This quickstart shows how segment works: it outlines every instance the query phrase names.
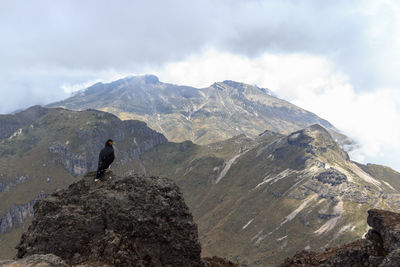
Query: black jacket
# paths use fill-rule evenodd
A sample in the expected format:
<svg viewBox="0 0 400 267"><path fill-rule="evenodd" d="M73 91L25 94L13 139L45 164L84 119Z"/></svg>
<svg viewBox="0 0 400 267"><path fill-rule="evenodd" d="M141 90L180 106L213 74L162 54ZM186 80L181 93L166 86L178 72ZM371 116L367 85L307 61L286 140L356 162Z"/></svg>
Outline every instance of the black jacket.
<svg viewBox="0 0 400 267"><path fill-rule="evenodd" d="M106 143L104 148L101 151L99 155L98 170L104 170L108 168L114 160L115 156L113 147L107 143Z"/></svg>

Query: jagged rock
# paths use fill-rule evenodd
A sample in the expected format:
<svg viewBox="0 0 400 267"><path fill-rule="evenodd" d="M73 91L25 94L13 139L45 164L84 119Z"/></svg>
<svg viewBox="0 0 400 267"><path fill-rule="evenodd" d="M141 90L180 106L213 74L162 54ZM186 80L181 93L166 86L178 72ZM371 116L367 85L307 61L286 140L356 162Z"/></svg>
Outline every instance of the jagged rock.
<svg viewBox="0 0 400 267"><path fill-rule="evenodd" d="M25 182L30 178L26 175L23 175L15 178L8 182L1 182L3 179L4 181L6 177L1 174L0 173L0 193L2 192L6 192L20 184Z"/></svg>
<svg viewBox="0 0 400 267"><path fill-rule="evenodd" d="M214 256L212 257L205 257L204 259L208 264L209 262L209 267L237 267L238 265L224 258L218 257L219 256Z"/></svg>
<svg viewBox="0 0 400 267"><path fill-rule="evenodd" d="M26 233L24 233L18 246L18 258L26 257L33 254L43 254L52 253L62 258L68 264L84 264L98 261L105 265L118 266L202 266L206 264L200 258L201 248L198 239L197 228L178 188L171 180L164 178L133 176L129 177L120 177L108 174L105 182L94 182L94 173L89 173L80 181L73 184L67 189L59 191L45 199L39 201L34 205L35 215L34 220Z"/></svg>
<svg viewBox="0 0 400 267"><path fill-rule="evenodd" d="M68 265L61 258L56 256L52 254L40 255L35 254L19 260L14 261L12 260L0 261L0 266L5 267L68 267Z"/></svg>
<svg viewBox="0 0 400 267"><path fill-rule="evenodd" d="M347 181L347 176L342 173L338 171L333 168L329 168L329 169L316 175L315 178L316 179L321 182L325 184L330 184L334 186L337 185L341 184L346 181Z"/></svg>
<svg viewBox="0 0 400 267"><path fill-rule="evenodd" d="M1 215L0 220L0 234L2 234L6 233L17 226L18 226L25 222L26 219L32 217L34 212L33 207L37 200L42 198L46 196L45 195L42 191L42 193L37 196L37 197L25 204L19 205L12 205L5 213Z"/></svg>
<svg viewBox="0 0 400 267"><path fill-rule="evenodd" d="M383 248L387 253L400 248L400 214L382 210L378 210L374 209L375 210L369 210L368 213L369 215L367 221L369 225L373 228L370 232L374 230L381 236L383 244Z"/></svg>
<svg viewBox="0 0 400 267"><path fill-rule="evenodd" d="M396 249L389 253L379 266L382 267L398 267L400 262L400 249Z"/></svg>
<svg viewBox="0 0 400 267"><path fill-rule="evenodd" d="M400 266L400 214L382 210L373 209L368 211L368 217L367 222L372 227L367 234L365 239L361 239L349 244L336 248L331 248L321 253L306 251L299 252L291 258L286 259L280 266L282 267L291 266L323 266L327 267L338 266L382 266L389 267Z"/></svg>

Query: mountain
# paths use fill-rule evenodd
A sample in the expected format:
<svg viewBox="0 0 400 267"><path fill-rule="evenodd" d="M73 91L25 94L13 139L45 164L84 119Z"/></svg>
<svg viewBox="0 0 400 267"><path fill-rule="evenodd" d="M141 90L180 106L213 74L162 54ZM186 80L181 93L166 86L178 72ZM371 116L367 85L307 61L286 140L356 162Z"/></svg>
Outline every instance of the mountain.
<svg viewBox="0 0 400 267"><path fill-rule="evenodd" d="M47 113L47 109L39 106L34 106L15 114L9 115L0 115L0 139L8 137L22 127L30 124L34 121L43 116Z"/></svg>
<svg viewBox="0 0 400 267"><path fill-rule="evenodd" d="M61 107L74 110L96 109L112 113L123 119L137 119L145 122L153 129L165 135L169 141L180 142L188 140L200 144L207 144L224 140L243 133L250 137L255 137L260 133L266 130L287 134L314 124L319 124L329 129L335 130L331 124L315 115L288 102L277 98L267 89L232 81L227 81L215 83L206 88L197 88L160 82L156 76L149 75L130 77L106 84L98 83L77 93L73 96L63 101L49 105L49 107ZM342 136L337 134L336 139L347 140Z"/></svg>
<svg viewBox="0 0 400 267"><path fill-rule="evenodd" d="M291 255L302 249L317 250L340 245L361 237L369 230L366 221L367 209L376 208L396 211L400 211L400 174L386 167L375 165L364 165L351 161L346 153L323 127L315 124L302 130L287 135L266 131L254 140L241 135L222 142L201 146L189 142L179 143L167 143L157 146L141 155L141 161L148 175L165 175L174 179L180 187L199 227L199 233L204 256L216 254L253 266L275 266Z"/></svg>
<svg viewBox="0 0 400 267"><path fill-rule="evenodd" d="M168 142L164 136L148 128L144 122L130 120L122 121L112 114L94 110L86 111L71 111L63 109L51 109L34 107L20 113L0 116L0 121L8 123L1 124L0 129L4 137L0 139L0 257L5 258L14 254L14 247L20 235L27 227L33 214L33 206L36 201L60 188L64 188L78 179L79 176L97 168L98 154L103 147L106 140L110 138L116 142L115 150L118 157L112 165L117 168L127 161L138 158L145 151L159 144Z"/></svg>
<svg viewBox="0 0 400 267"><path fill-rule="evenodd" d="M42 115L0 140L0 179L2 191L0 195L0 229L4 229L0 237L0 250L3 258L10 258L14 252L12 248L30 222L33 203L58 189L66 187L88 171L96 168L98 153L108 138L115 140L116 161L113 165L114 174L122 176L131 175L135 173L150 176L167 176L174 180L179 186L199 228L199 238L203 248L203 256L221 255L235 262L249 263L255 266L275 265L302 249L319 249L343 244L361 236L368 230L365 221L366 211L374 207L392 210L399 210L400 174L386 167L371 164L364 165L353 162L326 129L319 125L313 125L289 134L284 134L266 130L254 138L239 135L223 141L201 146L190 141L179 143L168 142L164 136L148 128L144 122L127 120L123 121L111 114L96 110L72 111L59 108L50 108ZM18 118L19 114L9 115Z"/></svg>

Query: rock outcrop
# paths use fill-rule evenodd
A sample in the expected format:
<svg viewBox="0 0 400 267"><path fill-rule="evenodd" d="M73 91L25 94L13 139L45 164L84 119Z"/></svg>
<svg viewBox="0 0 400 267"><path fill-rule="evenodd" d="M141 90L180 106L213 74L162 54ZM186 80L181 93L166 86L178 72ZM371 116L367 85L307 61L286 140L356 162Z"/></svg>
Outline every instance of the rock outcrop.
<svg viewBox="0 0 400 267"><path fill-rule="evenodd" d="M15 227L22 224L27 218L31 218L32 217L34 212L33 207L37 200L42 198L45 197L45 193L41 193L34 199L25 204L19 205L12 205L5 213L0 216L0 234L2 234L6 233Z"/></svg>
<svg viewBox="0 0 400 267"><path fill-rule="evenodd" d="M24 233L18 246L18 258L24 258L36 254L54 254L70 265L84 264L92 266L206 266L205 262L200 259L201 248L198 239L197 227L179 189L171 180L164 178L133 176L129 177L119 177L115 175L109 174L105 182L94 182L94 173L88 173L82 180L73 184L67 189L56 192L45 199L39 201L34 205L35 215L32 224L26 233Z"/></svg>
<svg viewBox="0 0 400 267"><path fill-rule="evenodd" d="M400 266L400 214L382 210L373 209L368 211L368 217L367 222L373 228L368 231L365 239L361 239L346 245L336 248L330 248L321 253L309 251L302 251L298 253L291 258L286 259L284 263L279 267L312 266L323 266L327 267L336 266L372 266L389 267Z"/></svg>
<svg viewBox="0 0 400 267"><path fill-rule="evenodd" d="M68 267L68 265L61 258L56 256L52 254L47 254L45 255L32 255L22 259L16 260L10 260L0 261L0 266L5 267Z"/></svg>
<svg viewBox="0 0 400 267"><path fill-rule="evenodd" d="M118 144L115 148L118 158L113 165L118 165L130 160L139 158L141 154L157 145L165 143L168 141L163 135L150 129L144 122L131 120L122 121L113 115L98 111L90 110L90 112L100 119L104 119L104 126L79 130L76 137L79 141L79 150L74 150L71 144L62 143L58 141L53 142L49 145L48 150L54 157L54 161L61 165L70 173L76 177L84 174L91 170L97 169L97 164L99 148L100 143L102 147L106 139L112 138Z"/></svg>

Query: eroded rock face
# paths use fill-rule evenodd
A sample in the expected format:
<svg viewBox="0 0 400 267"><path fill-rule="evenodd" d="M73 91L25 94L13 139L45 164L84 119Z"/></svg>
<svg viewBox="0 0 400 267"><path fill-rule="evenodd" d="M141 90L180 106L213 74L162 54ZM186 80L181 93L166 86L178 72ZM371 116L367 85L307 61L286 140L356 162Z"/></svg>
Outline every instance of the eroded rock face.
<svg viewBox="0 0 400 267"><path fill-rule="evenodd" d="M316 175L315 178L316 179L320 182L325 184L329 184L334 186L337 185L341 184L349 179L342 173L338 171L333 168L329 168L329 169Z"/></svg>
<svg viewBox="0 0 400 267"><path fill-rule="evenodd" d="M19 260L12 260L0 261L0 266L5 267L68 267L68 265L61 258L56 256L52 254L41 255L37 255L35 254Z"/></svg>
<svg viewBox="0 0 400 267"><path fill-rule="evenodd" d="M286 259L284 263L280 265L281 267L288 266L324 266L328 267L335 266L378 266L383 267L396 266L400 266L400 214L382 210L373 209L368 211L368 217L367 222L372 227L367 234L365 239L361 239L349 244L336 248L331 248L322 253L306 251L299 252L291 258Z"/></svg>
<svg viewBox="0 0 400 267"><path fill-rule="evenodd" d="M27 232L23 234L21 241L18 247L18 259L35 254L46 254L50 253L60 257L68 264L81 264L87 262L99 261L112 266L203 266L204 262L200 258L201 248L198 239L197 228L178 188L171 180L164 178L132 176L128 177L118 177L114 175L107 175L107 181L94 183L94 173L89 173L82 180L71 185L68 189L59 191L45 199L39 201L34 205L35 217Z"/></svg>
<svg viewBox="0 0 400 267"><path fill-rule="evenodd" d="M37 200L45 197L47 195L46 194L42 192L42 193L37 196L37 197L25 204L19 205L12 205L5 213L0 216L0 234L3 234L20 225L28 218L34 217L33 216L33 207Z"/></svg>

